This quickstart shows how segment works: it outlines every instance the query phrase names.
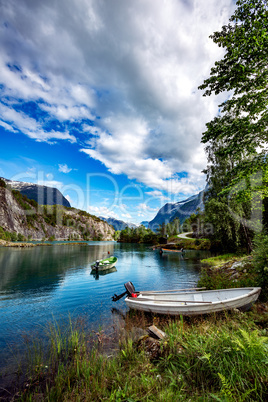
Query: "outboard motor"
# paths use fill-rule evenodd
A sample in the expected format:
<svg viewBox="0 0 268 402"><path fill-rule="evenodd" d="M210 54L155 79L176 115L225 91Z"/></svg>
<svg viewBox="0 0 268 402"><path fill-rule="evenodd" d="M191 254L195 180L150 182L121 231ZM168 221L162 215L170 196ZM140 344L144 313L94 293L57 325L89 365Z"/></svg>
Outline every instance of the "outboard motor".
<svg viewBox="0 0 268 402"><path fill-rule="evenodd" d="M95 266L94 267L96 271L96 273L98 273L99 265L99 260L96 260Z"/></svg>
<svg viewBox="0 0 268 402"><path fill-rule="evenodd" d="M124 285L126 289L126 291L120 295L113 294L115 295L113 296L112 297L112 301L116 301L120 300L123 296L128 295L128 296L137 297L137 295L135 291L135 288L132 282L128 281L130 282L125 283Z"/></svg>
<svg viewBox="0 0 268 402"><path fill-rule="evenodd" d="M132 282L130 281L124 284L124 285L129 296L131 296L131 294L135 293L135 288Z"/></svg>

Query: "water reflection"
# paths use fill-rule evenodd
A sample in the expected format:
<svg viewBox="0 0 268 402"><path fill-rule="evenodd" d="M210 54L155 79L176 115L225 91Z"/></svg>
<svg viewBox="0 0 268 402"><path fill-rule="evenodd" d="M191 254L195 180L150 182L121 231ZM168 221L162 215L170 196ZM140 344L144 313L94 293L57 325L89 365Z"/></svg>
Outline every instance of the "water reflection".
<svg viewBox="0 0 268 402"><path fill-rule="evenodd" d="M87 268L91 269L90 266L96 259L101 259L104 255L107 256L108 252L113 253L114 249L114 243L92 244L84 245L65 245L37 246L33 248L6 248L0 247L0 292L5 293L9 292L14 293L18 293L18 296L23 293L40 291L41 292L51 292L59 283L63 281L66 273L73 269L77 270Z"/></svg>
<svg viewBox="0 0 268 402"><path fill-rule="evenodd" d="M184 258L177 254L169 254L160 256L159 253L144 245L126 244L111 242L90 242L86 245L70 245L37 246L33 248L23 249L6 248L0 247L0 366L4 364L4 359L10 355L10 350L19 345L23 349L23 335L33 333L37 337L43 336L45 326L54 319L63 323L69 320L69 314L73 318L84 317L89 330L99 330L100 326L104 327L113 326L115 317L110 311L114 308L118 309L119 315L125 315L127 308L123 299L115 303L110 299L114 293L119 294L124 291L124 283L131 281L137 290L156 290L178 288L184 288L197 282L200 268L200 258L205 258L209 253L190 251L186 250ZM108 272L99 272L98 276L91 274L91 264L98 259L103 259L109 254L118 257L116 268Z"/></svg>
<svg viewBox="0 0 268 402"><path fill-rule="evenodd" d="M111 267L113 268L107 269L105 271L101 271L95 272L97 271L91 272L91 275L96 279L94 280L99 280L100 275L101 276L104 276L111 273L116 272L117 272L117 271L116 267Z"/></svg>

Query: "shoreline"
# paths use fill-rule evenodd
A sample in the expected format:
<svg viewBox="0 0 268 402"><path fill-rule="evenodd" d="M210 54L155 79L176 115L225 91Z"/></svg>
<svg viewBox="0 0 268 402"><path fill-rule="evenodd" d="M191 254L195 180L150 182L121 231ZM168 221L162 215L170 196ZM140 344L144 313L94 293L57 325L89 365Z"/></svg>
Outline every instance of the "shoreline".
<svg viewBox="0 0 268 402"><path fill-rule="evenodd" d="M88 245L88 242L94 241L95 240L82 241L78 241L59 240L55 240L53 241L58 241L61 243L57 243L49 242L51 243L42 242L38 243L24 242L11 242L4 240L0 240L0 247L22 248L29 248L39 246L51 246L58 245L56 246L65 245ZM112 240L101 240L104 241L110 242Z"/></svg>

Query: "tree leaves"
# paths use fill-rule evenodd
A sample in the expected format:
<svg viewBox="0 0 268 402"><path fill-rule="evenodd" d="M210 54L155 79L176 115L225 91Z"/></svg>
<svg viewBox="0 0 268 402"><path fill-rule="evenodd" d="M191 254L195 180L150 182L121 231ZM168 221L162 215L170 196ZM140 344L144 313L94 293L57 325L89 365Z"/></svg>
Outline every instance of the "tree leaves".
<svg viewBox="0 0 268 402"><path fill-rule="evenodd" d="M210 77L198 88L204 90L204 96L226 92L226 100L219 105L220 113L211 121L206 124L207 130L203 133L202 142L207 144L206 150L208 158L208 165L205 171L210 187L206 212L211 218L216 226L223 232L222 236L238 244L241 240L241 226L250 249L251 238L250 230L259 230L260 226L259 212L263 209L263 201L268 195L268 168L267 163L268 141L268 7L267 0L238 0L234 15L230 19L229 24L222 27L222 30L211 35L212 40L220 47L225 48L225 54L222 60L216 62L211 70ZM224 220L225 209L230 211L230 202L236 212L227 215ZM255 214L259 219L251 219ZM238 226L233 220L237 220Z"/></svg>
<svg viewBox="0 0 268 402"><path fill-rule="evenodd" d="M267 131L268 81L268 6L266 0L241 0L237 2L237 8L228 25L222 27L222 31L214 33L211 37L218 46L225 48L226 52L223 59L216 62L214 67L211 70L210 77L198 88L205 90L204 96L209 96L213 93L217 94L232 91L231 97L227 94L227 100L221 105L221 119L226 114L234 118L247 119L246 131L251 133L247 140L247 143L243 143L243 147L249 147L250 153L252 146L256 148L256 143L266 141L268 135ZM235 127L229 125L228 136L236 134L241 140L244 136L244 129L239 131L239 136ZM215 132L209 128L203 136L202 141L205 142L215 137ZM223 119L222 124L226 124Z"/></svg>

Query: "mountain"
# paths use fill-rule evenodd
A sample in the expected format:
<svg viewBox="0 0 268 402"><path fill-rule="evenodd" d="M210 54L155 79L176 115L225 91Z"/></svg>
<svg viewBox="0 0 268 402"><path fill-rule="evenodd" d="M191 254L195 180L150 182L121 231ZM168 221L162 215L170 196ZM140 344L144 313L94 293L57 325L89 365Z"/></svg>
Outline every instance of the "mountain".
<svg viewBox="0 0 268 402"><path fill-rule="evenodd" d="M158 212L154 219L149 222L149 228L156 231L160 224L166 224L173 221L175 218L179 218L181 225L185 220L185 219L189 217L196 212L198 208L202 211L204 207L204 196L206 189L195 195L194 195L185 200L175 203L168 203L163 206Z"/></svg>
<svg viewBox="0 0 268 402"><path fill-rule="evenodd" d="M114 228L97 217L80 210L59 205L53 205L41 206L36 201L28 199L25 195L13 190L7 186L5 181L0 179L0 238L7 240L45 240L49 239L62 240L113 240Z"/></svg>
<svg viewBox="0 0 268 402"><path fill-rule="evenodd" d="M6 184L14 190L18 191L29 199L35 200L38 204L43 205L62 205L66 207L71 207L69 202L62 194L58 189L51 187L30 183L10 180L0 177L0 179L4 180Z"/></svg>
<svg viewBox="0 0 268 402"><path fill-rule="evenodd" d="M142 225L147 229L149 226L149 222L147 221L143 221L139 224Z"/></svg>
<svg viewBox="0 0 268 402"><path fill-rule="evenodd" d="M111 217L107 218L99 216L99 218L111 225L113 226L116 231L119 230L124 230L126 227L135 228L138 226L132 223L126 222L125 222L121 220L116 219Z"/></svg>

